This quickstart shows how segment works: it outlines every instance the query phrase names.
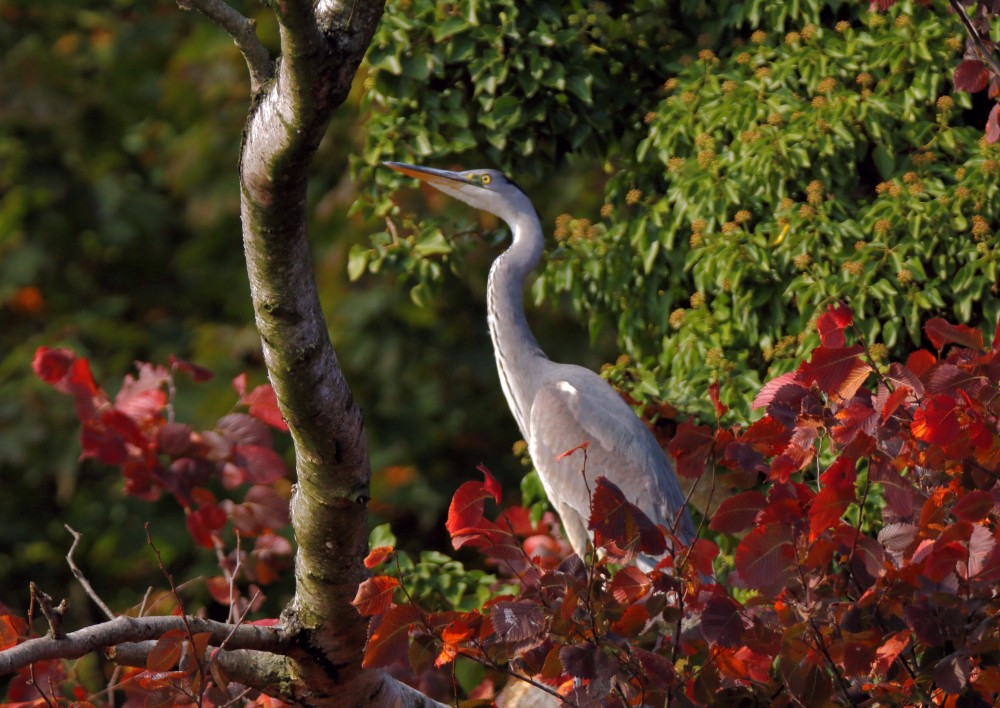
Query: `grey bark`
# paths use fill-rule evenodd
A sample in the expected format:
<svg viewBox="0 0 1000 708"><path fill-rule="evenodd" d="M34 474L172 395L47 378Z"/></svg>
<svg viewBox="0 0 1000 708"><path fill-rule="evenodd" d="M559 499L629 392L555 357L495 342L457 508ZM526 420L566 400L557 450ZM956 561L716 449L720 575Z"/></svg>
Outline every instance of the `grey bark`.
<svg viewBox="0 0 1000 708"><path fill-rule="evenodd" d="M224 637L234 626L211 623L195 631L213 631L214 647L225 641L226 652L217 659L241 681L289 702L305 705L354 706L441 706L379 670L364 670L361 665L368 623L350 603L366 573L362 561L367 553L367 507L371 471L361 412L340 369L320 306L307 235L307 170L335 109L342 104L383 12L385 0L266 0L279 21L280 58L274 63L253 32L253 23L221 0L178 0L182 7L196 7L231 34L247 62L254 98L244 131L240 168L242 230L251 294L269 376L295 444L297 483L291 502L292 524L297 544L295 566L296 594L282 615L281 631L241 625L228 640ZM48 637L31 640L0 654L0 674L41 658L74 658L101 648L120 663L141 665L155 638L162 634L161 621L182 619L172 618L120 618L58 638Z"/></svg>

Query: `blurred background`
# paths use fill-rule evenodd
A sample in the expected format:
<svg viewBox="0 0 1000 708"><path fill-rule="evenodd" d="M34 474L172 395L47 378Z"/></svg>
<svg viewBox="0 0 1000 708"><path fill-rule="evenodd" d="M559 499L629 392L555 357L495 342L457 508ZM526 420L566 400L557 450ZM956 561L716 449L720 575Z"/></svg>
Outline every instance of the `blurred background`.
<svg viewBox="0 0 1000 708"><path fill-rule="evenodd" d="M0 602L24 615L31 580L57 598L69 593L74 626L94 615L63 559L72 539L62 524L69 524L85 536L75 559L116 612L140 602L147 585L165 585L142 529L147 520L170 571L180 578L217 574L214 556L193 546L173 497L150 503L124 496L119 473L91 460L80 462L79 428L71 400L36 380L30 367L37 346L68 347L90 359L96 378L113 397L136 360L165 364L171 353L214 370L214 380L196 385L181 375L176 399L177 419L207 428L236 404L231 378L246 371L253 386L266 380L249 296L239 221L237 158L249 93L245 64L228 37L195 12L182 12L173 3L113 1L88 8L72 0L32 1L0 0L0 392ZM348 156L362 147L358 90L339 111L315 161L311 179L312 241L323 303L337 352L365 416L375 474L372 524L391 521L398 537L421 549L446 545L442 516L452 491L483 462L499 475L516 502L517 481L526 469L510 451L518 436L497 381L485 319L485 284L489 263L503 245L483 242L472 248L463 273L443 279L439 293L420 307L391 271L347 283L346 254L386 224L363 209L346 215L358 192L347 171ZM532 314L541 342L552 354L597 367L613 350L611 338L593 349L582 327L550 305ZM258 13L261 37L273 48L276 33L266 11ZM274 612L280 609L285 588L271 586ZM413 208L426 209L419 191L405 195ZM551 224L558 199L542 218ZM278 442L291 463L287 440Z"/></svg>

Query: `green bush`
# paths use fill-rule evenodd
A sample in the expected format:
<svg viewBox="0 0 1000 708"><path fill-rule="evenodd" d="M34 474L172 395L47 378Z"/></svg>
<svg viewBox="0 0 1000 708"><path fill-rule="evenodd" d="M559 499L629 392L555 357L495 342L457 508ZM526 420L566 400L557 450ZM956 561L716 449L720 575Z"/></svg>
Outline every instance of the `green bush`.
<svg viewBox="0 0 1000 708"><path fill-rule="evenodd" d="M491 4L487 11L471 3L410 2L393 5L370 55L368 145L358 174L370 178L379 159L473 166L486 162L539 179L532 196L545 205L551 185L580 190L604 181L602 201L583 195L569 215L553 216L555 239L534 293L539 300L565 294L595 335L608 326L637 364L638 398L665 398L686 411L708 410L702 392L710 380L721 380L727 401L749 401L761 382L790 368L816 344L808 326L825 304L842 299L855 308L877 353L901 355L920 341L919 323L938 313L978 326L997 321L998 250L993 236L1000 149L981 140L983 121L966 93L951 94L951 75L964 39L956 17L906 2L884 15L868 14L856 3L723 2L709 12L699 3L640 3L624 14L602 3ZM377 235L374 247L354 250L352 276L394 265L415 278L414 299L428 300L443 269L469 248L443 236L455 227L403 220L404 238ZM392 176L379 174L370 181L384 191L399 186ZM384 192L371 192L378 211L394 213ZM734 416L748 416L747 404L736 403ZM567 183L566 171L583 175Z"/></svg>

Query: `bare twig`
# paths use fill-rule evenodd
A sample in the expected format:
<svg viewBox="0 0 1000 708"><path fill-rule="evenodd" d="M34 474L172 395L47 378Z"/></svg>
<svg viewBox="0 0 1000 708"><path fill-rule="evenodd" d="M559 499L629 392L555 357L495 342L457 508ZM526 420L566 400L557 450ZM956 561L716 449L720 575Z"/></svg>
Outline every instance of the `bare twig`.
<svg viewBox="0 0 1000 708"><path fill-rule="evenodd" d="M273 76L275 66L268 51L256 35L256 22L252 19L244 16L222 0L179 0L178 5L183 9L189 9L192 5L223 29L230 35L241 52L249 69L252 93L256 94Z"/></svg>
<svg viewBox="0 0 1000 708"><path fill-rule="evenodd" d="M48 636L58 640L64 638L66 635L63 625L63 620L65 611L68 607L68 601L64 598L58 606L54 606L51 596L41 591L33 581L29 585L33 602L37 602L42 613L45 617L49 625L49 629Z"/></svg>
<svg viewBox="0 0 1000 708"><path fill-rule="evenodd" d="M181 612L180 616L182 620L189 639L193 645L195 644L194 635L187 617L183 602L174 583L172 574L168 572L163 563L160 552L152 540L149 529L150 524L147 521L144 525L147 538L147 543L151 547L155 554L161 571L168 581L173 595ZM192 656L199 674L203 677L207 675L200 656L196 652L192 652ZM198 704L201 705L201 697L199 696Z"/></svg>
<svg viewBox="0 0 1000 708"><path fill-rule="evenodd" d="M73 560L73 554L82 536L67 524L63 524L67 531L73 536L74 540L66 556L66 559L72 572L87 594L102 611L108 619L114 619L115 615L109 607L98 595L82 572Z"/></svg>

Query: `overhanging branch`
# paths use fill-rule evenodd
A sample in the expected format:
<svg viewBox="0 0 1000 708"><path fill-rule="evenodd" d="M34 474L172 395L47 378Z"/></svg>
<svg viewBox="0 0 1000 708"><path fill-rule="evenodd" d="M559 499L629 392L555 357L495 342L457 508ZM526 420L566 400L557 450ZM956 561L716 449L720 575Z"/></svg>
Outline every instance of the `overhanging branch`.
<svg viewBox="0 0 1000 708"><path fill-rule="evenodd" d="M178 616L134 617L120 616L113 620L90 626L57 638L48 636L32 639L0 652L0 675L13 672L32 663L49 659L74 659L96 651L107 649L120 644L156 639L172 629L186 631L185 618ZM211 646L218 646L224 642L227 649L251 649L279 654L287 651L288 643L283 634L274 628L251 625L233 625L189 616L186 621L193 633L209 633Z"/></svg>

